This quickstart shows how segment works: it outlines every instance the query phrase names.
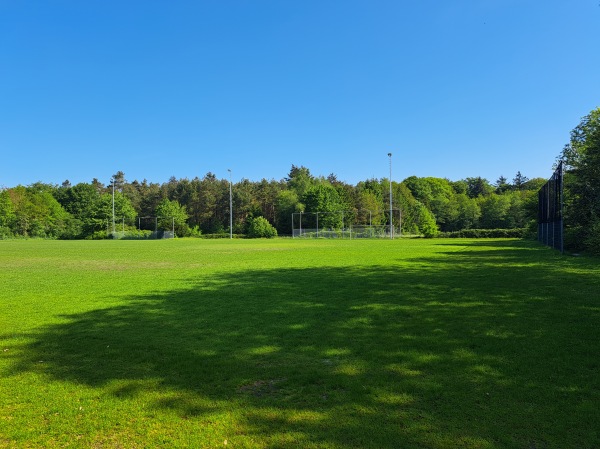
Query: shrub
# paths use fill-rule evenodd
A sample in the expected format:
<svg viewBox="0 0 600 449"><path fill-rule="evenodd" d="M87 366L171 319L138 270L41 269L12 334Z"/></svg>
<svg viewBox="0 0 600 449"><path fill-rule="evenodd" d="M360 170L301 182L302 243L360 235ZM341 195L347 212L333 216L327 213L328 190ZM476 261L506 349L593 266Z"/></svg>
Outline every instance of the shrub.
<svg viewBox="0 0 600 449"><path fill-rule="evenodd" d="M119 237L120 239L131 240L139 240L148 239L152 238L153 232L149 230L144 230L130 229L123 233L115 233L120 234Z"/></svg>
<svg viewBox="0 0 600 449"><path fill-rule="evenodd" d="M586 236L586 229L582 226L565 226L564 231L564 246L570 250L568 251L583 251L585 247L584 241Z"/></svg>
<svg viewBox="0 0 600 449"><path fill-rule="evenodd" d="M3 239L9 239L14 237L11 231L8 227L4 226L0 226L0 240Z"/></svg>
<svg viewBox="0 0 600 449"><path fill-rule="evenodd" d="M102 230L100 231L96 231L91 234L88 235L84 238L87 240L100 240L109 238L107 231Z"/></svg>
<svg viewBox="0 0 600 449"><path fill-rule="evenodd" d="M275 228L263 217L254 217L250 222L247 234L249 238L272 238L277 236L277 232Z"/></svg>
<svg viewBox="0 0 600 449"><path fill-rule="evenodd" d="M600 218L594 217L592 220L591 225L584 240L585 248L590 254L600 255Z"/></svg>
<svg viewBox="0 0 600 449"><path fill-rule="evenodd" d="M422 233L425 238L432 238L437 236L438 234L438 229L436 224L435 221L431 221L433 222L428 222L423 224L421 227L421 231Z"/></svg>
<svg viewBox="0 0 600 449"><path fill-rule="evenodd" d="M202 232L198 225L195 226L189 229L188 232L185 236L186 237L194 237L198 238L202 236Z"/></svg>

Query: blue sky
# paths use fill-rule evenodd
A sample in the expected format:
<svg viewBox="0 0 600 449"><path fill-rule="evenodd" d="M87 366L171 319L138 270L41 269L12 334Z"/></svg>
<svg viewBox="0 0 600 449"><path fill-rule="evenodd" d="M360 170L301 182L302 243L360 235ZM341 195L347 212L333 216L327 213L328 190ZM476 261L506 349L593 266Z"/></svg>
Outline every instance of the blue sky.
<svg viewBox="0 0 600 449"><path fill-rule="evenodd" d="M598 0L451 0L387 1L321 0L99 1L57 1L0 0L0 186L26 185L38 181L50 183L108 181L120 169L129 181L145 179L161 183L172 177L191 178L211 172L224 179L230 167L235 180L283 179L293 164L307 166L315 176L334 173L348 183L389 176L388 152L393 152L393 178L398 181L412 175L443 177L456 180L479 175L493 182L502 174L511 180L518 170L528 177L550 177L554 161L582 116L600 105L600 5Z"/></svg>

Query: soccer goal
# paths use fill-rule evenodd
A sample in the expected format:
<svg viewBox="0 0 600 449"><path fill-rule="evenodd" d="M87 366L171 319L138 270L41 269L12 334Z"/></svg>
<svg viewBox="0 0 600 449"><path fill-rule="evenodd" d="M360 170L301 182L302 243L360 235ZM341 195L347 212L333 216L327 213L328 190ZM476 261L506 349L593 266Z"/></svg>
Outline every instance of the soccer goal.
<svg viewBox="0 0 600 449"><path fill-rule="evenodd" d="M146 217L137 217L138 225L138 231L151 231L147 238L154 239L166 239L175 237L175 226L174 217L169 217L150 216Z"/></svg>
<svg viewBox="0 0 600 449"><path fill-rule="evenodd" d="M392 238L401 236L401 213L399 209L393 209L393 227L389 223L389 211L367 211L368 213L357 211L310 212L292 213L292 238L315 238L338 239L361 239ZM373 224L374 217L379 221L387 221L387 224Z"/></svg>
<svg viewBox="0 0 600 449"><path fill-rule="evenodd" d="M175 228L174 217L138 216L134 220L123 218L115 220L111 230L110 220L107 218L107 235L112 239L126 239L131 240L154 239L169 239L175 237Z"/></svg>

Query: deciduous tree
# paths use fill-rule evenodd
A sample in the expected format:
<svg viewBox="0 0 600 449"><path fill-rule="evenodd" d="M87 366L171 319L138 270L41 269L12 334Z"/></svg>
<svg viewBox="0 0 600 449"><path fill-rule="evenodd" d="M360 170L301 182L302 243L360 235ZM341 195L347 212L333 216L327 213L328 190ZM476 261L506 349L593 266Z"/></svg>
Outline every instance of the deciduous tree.
<svg viewBox="0 0 600 449"><path fill-rule="evenodd" d="M572 130L569 144L565 146L562 155L567 171L565 178L565 187L567 191L565 197L566 205L565 218L569 239L568 244L575 246L582 243L584 248L596 253L600 253L600 107L592 111L582 119L579 125Z"/></svg>
<svg viewBox="0 0 600 449"><path fill-rule="evenodd" d="M310 212L314 213L319 212L319 227L338 229L342 228L344 221L344 209L343 204L336 189L332 186L328 184L318 184L308 189L303 197L303 202L306 207L306 212ZM307 220L311 220L313 217L307 217Z"/></svg>
<svg viewBox="0 0 600 449"><path fill-rule="evenodd" d="M165 198L160 202L155 211L155 214L158 219L158 224L161 230L169 230L173 227L177 236L186 236L189 232L189 227L187 223L188 215L185 206L180 205L178 201L172 201Z"/></svg>

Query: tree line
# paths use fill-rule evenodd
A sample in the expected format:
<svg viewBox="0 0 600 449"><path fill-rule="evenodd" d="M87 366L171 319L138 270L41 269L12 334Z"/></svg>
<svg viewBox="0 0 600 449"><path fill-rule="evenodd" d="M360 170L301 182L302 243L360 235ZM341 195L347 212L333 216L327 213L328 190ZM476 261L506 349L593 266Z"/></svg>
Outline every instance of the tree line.
<svg viewBox="0 0 600 449"><path fill-rule="evenodd" d="M138 229L175 229L176 236L198 236L208 234L226 234L230 232L229 182L209 172L203 177L177 179L173 177L163 184L146 181L127 181L123 172L118 171L106 185L95 178L89 183L71 184L67 179L60 186L38 182L28 186L5 187L0 193L0 238L31 237L67 239L106 238L113 229L131 231ZM401 222L402 233L433 237L439 232L450 232L471 229L509 229L524 228L533 223L537 216L537 192L545 179L529 179L518 172L511 181L501 175L494 184L479 176L452 182L444 178L410 176L401 182L392 182L393 219L396 226ZM304 212L304 226L311 227L315 212L320 212L319 227L338 229L350 225L389 225L389 179L368 179L354 185L341 181L333 174L326 177L313 175L307 167L293 165L286 177L280 180L241 181L232 185L233 233L247 235L258 217L267 222L281 235L291 235L293 214ZM115 220L113 224L113 196Z"/></svg>

